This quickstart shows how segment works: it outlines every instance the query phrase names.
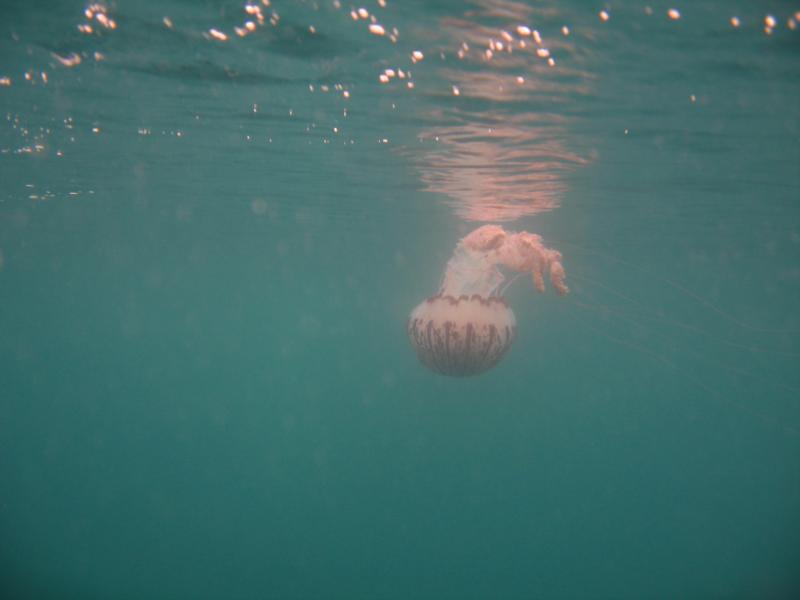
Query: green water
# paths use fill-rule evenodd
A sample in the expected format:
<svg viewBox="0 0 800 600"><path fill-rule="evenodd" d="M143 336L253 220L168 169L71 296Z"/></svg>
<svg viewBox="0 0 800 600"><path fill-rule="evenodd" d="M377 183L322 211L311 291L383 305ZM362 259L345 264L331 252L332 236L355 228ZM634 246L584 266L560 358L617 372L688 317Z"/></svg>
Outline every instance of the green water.
<svg viewBox="0 0 800 600"><path fill-rule="evenodd" d="M800 145L800 28L787 21L800 6L782 2L653 4L613 3L604 23L600 6L581 2L395 2L365 4L389 35L372 35L346 4L276 1L246 38L234 33L249 17L242 2L114 2L102 13L116 25L108 29L79 2L11 2L0 10L0 199L0 593L7 598L789 598L800 596ZM571 294L536 293L526 277L507 293L518 320L517 341L500 365L479 377L449 380L420 366L404 332L409 310L435 291L457 239L483 223L499 221L509 229L533 231L562 253ZM518 23L539 30L555 66L528 48L486 56L489 40L520 39ZM379 83L386 68L411 72ZM771 35L764 32L766 14L777 19Z"/></svg>

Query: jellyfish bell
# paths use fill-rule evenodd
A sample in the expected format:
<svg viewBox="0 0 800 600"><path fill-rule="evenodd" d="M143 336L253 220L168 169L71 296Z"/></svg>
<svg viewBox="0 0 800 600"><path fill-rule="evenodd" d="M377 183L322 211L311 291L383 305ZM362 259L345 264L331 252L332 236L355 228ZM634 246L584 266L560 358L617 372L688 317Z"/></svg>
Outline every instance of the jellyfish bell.
<svg viewBox="0 0 800 600"><path fill-rule="evenodd" d="M409 318L408 331L412 343L422 364L440 374L454 376L476 375L490 369L498 363L512 344L516 333L516 321L513 312L502 297L483 298L478 295L456 297L440 294L424 301L413 310Z"/></svg>
<svg viewBox="0 0 800 600"><path fill-rule="evenodd" d="M537 290L544 292L544 276L548 273L554 289L561 295L568 293L560 252L544 247L539 236L526 232L507 232L497 225L486 225L475 230L460 240L452 257L448 263L439 293L421 303L411 312L406 330L421 363L435 372L451 376L467 376L480 374L494 367L508 351L516 336L516 318L502 295L505 278L499 267L522 273L529 273Z"/></svg>

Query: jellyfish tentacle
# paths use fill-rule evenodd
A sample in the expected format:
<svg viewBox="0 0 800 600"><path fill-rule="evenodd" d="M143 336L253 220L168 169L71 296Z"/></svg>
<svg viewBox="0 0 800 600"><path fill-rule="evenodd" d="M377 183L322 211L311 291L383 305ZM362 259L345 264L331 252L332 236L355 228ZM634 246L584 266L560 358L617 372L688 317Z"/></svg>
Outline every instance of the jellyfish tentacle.
<svg viewBox="0 0 800 600"><path fill-rule="evenodd" d="M517 273L507 282L503 286L499 291L495 297L499 297L502 298L513 283L521 277L524 273Z"/></svg>

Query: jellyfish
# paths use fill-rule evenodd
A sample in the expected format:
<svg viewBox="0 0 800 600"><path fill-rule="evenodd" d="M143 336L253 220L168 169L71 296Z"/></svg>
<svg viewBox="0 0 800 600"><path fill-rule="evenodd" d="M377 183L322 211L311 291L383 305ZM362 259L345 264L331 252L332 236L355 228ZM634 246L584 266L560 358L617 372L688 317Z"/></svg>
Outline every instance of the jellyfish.
<svg viewBox="0 0 800 600"><path fill-rule="evenodd" d="M496 225L485 225L473 231L460 240L447 266L439 292L421 303L411 312L407 326L407 333L421 363L436 373L458 377L477 375L494 367L508 351L516 335L516 320L513 312L503 297L505 277L499 267L522 274L529 273L538 292L545 291L545 275L549 274L551 284L560 296L568 293L560 252L544 246L540 236L526 232L509 232Z"/></svg>

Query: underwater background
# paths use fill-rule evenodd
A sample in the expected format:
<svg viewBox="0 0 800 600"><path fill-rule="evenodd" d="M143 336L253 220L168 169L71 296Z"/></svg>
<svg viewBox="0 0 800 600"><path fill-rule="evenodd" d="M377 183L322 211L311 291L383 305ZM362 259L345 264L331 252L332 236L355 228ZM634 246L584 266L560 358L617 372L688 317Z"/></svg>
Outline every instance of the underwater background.
<svg viewBox="0 0 800 600"><path fill-rule="evenodd" d="M469 1L224 1L108 2L5 0L0 14L0 594L6 598L797 598L800 592L800 6L795 2ZM506 294L519 324L514 345L499 366L475 378L443 378L419 364L404 329L411 308L435 292L457 240L485 222L536 233L562 254L571 294L537 293L526 277Z"/></svg>

